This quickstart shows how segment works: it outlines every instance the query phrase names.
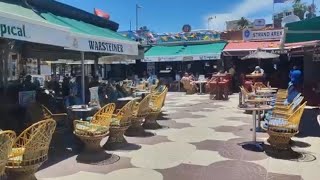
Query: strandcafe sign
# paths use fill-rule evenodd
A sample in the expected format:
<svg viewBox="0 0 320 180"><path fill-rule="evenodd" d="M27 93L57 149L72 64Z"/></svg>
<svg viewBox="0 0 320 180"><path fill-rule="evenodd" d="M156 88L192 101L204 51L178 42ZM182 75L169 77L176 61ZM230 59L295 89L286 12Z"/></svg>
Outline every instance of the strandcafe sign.
<svg viewBox="0 0 320 180"><path fill-rule="evenodd" d="M269 30L253 31L249 29L245 29L244 31L243 29L243 40L247 41L254 40L281 40L282 37L284 33L284 31L283 29L273 30Z"/></svg>

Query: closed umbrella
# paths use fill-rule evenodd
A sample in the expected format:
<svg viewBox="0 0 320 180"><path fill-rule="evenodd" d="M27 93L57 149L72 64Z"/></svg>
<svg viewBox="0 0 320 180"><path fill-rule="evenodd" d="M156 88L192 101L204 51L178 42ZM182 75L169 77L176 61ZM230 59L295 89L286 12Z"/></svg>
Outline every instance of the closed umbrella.
<svg viewBox="0 0 320 180"><path fill-rule="evenodd" d="M242 60L253 59L272 59L279 58L279 55L277 54L270 53L260 50L262 49L257 49L257 51L242 58Z"/></svg>

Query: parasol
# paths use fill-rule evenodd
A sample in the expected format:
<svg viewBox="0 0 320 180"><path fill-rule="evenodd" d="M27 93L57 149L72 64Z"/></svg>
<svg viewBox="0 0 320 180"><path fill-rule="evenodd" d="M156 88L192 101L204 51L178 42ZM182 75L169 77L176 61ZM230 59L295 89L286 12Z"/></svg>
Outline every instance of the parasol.
<svg viewBox="0 0 320 180"><path fill-rule="evenodd" d="M242 58L242 60L253 59L260 59L258 60L265 59L274 59L279 57L279 55L277 54L270 53L260 50L262 49L257 49L257 51Z"/></svg>

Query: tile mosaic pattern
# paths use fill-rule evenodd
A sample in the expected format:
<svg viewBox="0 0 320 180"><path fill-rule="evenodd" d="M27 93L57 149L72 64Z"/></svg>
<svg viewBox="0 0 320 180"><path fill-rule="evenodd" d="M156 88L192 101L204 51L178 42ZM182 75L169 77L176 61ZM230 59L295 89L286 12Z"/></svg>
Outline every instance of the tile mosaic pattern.
<svg viewBox="0 0 320 180"><path fill-rule="evenodd" d="M132 144L123 150L107 152L120 157L120 160L112 164L104 165L87 165L76 162L76 153L57 161L51 165L38 171L36 175L38 179L49 180L70 180L74 179L81 180L98 180L102 179L125 180L129 179L152 180L303 180L314 180L319 179L317 172L320 168L320 155L319 151L320 145L319 137L313 137L293 138L297 141L293 150L303 151L314 156L315 160L305 162L274 159L262 152L252 152L243 149L238 143L248 141L252 138L251 127L251 114L245 114L237 108L238 94L230 96L230 101L219 101L209 100L209 95L186 95L183 93L168 93L166 104L157 122L166 128L155 130L150 130L150 136L138 138L132 137L125 138ZM258 133L257 138L264 141L268 136L266 133ZM55 159L55 154L49 157Z"/></svg>

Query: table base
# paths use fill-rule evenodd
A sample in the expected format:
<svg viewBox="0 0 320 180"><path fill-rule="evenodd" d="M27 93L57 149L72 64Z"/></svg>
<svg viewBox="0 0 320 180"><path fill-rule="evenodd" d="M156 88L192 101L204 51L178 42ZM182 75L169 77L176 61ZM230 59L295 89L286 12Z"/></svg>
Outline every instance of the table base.
<svg viewBox="0 0 320 180"><path fill-rule="evenodd" d="M243 148L250 151L259 152L263 152L264 150L264 142L250 141L252 142L246 142L238 144L242 146L242 148Z"/></svg>

